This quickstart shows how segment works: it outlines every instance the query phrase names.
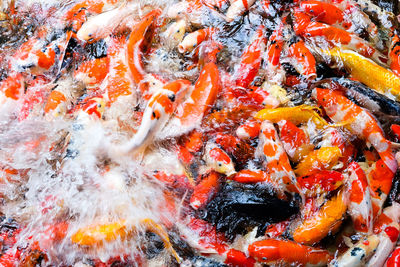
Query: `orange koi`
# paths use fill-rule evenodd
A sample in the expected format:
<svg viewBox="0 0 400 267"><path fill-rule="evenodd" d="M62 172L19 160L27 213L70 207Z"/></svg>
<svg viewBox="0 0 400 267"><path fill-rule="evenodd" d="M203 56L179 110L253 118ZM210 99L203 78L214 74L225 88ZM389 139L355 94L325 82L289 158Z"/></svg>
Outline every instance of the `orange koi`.
<svg viewBox="0 0 400 267"><path fill-rule="evenodd" d="M340 149L337 147L321 147L320 149L312 151L312 152L305 156L303 160L301 160L294 171L298 176L305 176L310 175L322 170L329 170L337 164L339 159L342 155Z"/></svg>
<svg viewBox="0 0 400 267"><path fill-rule="evenodd" d="M343 13L339 8L332 4L320 1L314 0L306 0L308 1L303 1L300 3L300 7L307 15L312 16L318 21L331 25L343 22L344 18Z"/></svg>
<svg viewBox="0 0 400 267"><path fill-rule="evenodd" d="M259 170L254 170L256 171L246 169L238 172L234 175L229 177L228 179L242 183L254 183L265 182L267 181L272 182L267 172Z"/></svg>
<svg viewBox="0 0 400 267"><path fill-rule="evenodd" d="M392 39L391 46L391 47L389 55L390 61L390 67L393 72L394 73L398 76L400 77L400 39L398 35L396 34L395 33Z"/></svg>
<svg viewBox="0 0 400 267"><path fill-rule="evenodd" d="M301 225L296 228L293 233L293 239L297 242L304 244L309 244L311 245L318 242L331 232L332 230L338 228L336 227L342 223L342 219L347 209L347 205L346 201L344 197L343 191L339 191L338 194L331 199L326 202L315 214L315 215L303 221Z"/></svg>
<svg viewBox="0 0 400 267"><path fill-rule="evenodd" d="M256 241L248 246L249 255L257 260L257 261L269 264L272 264L285 262L291 264L299 264L303 265L310 264L318 266L323 266L327 264L332 258L328 251L307 246L302 245L292 241L269 239L260 241Z"/></svg>
<svg viewBox="0 0 400 267"><path fill-rule="evenodd" d="M145 53L148 47L152 40L156 25L157 18L160 16L162 10L156 9L150 12L145 16L144 16L140 22L133 27L131 34L128 41L127 48L127 59L128 65L132 75L133 79L136 84L140 84L146 74L142 60L143 53Z"/></svg>
<svg viewBox="0 0 400 267"><path fill-rule="evenodd" d="M0 83L0 92L4 93L5 96L14 100L18 100L21 96L21 95L24 91L24 80L23 75L19 73L8 77Z"/></svg>

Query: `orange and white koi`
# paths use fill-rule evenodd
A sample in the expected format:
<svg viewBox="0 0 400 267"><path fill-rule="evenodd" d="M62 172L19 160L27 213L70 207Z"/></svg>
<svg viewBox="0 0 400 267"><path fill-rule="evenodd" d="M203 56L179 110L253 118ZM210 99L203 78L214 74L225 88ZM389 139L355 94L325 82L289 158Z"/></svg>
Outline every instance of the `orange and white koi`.
<svg viewBox="0 0 400 267"><path fill-rule="evenodd" d="M252 139L253 139L259 136L260 131L261 127L261 123L253 119L250 119L245 122L236 129L236 136L243 140Z"/></svg>
<svg viewBox="0 0 400 267"><path fill-rule="evenodd" d="M231 6L228 9L225 15L226 16L226 20L227 22L231 22L240 16L245 12L254 4L256 0L233 0L235 1L231 2Z"/></svg>
<svg viewBox="0 0 400 267"><path fill-rule="evenodd" d="M105 97L110 105L111 105L123 96L136 96L134 89L134 81L131 75L126 56L126 52L127 40L124 38L111 38L107 43L108 47L107 52L107 57L109 60L104 59L105 62L109 61L108 66L108 72L103 80L99 86L101 91L104 92ZM158 81L154 87L158 89L162 87L164 84ZM88 62L88 68L94 70L98 67ZM104 75L102 74L95 75L100 78ZM85 79L85 76L80 76L78 73L78 77ZM103 69L100 64L99 71ZM143 99L148 100L148 98L143 97ZM143 89L145 92L148 88ZM152 75L147 75L148 77Z"/></svg>
<svg viewBox="0 0 400 267"><path fill-rule="evenodd" d="M288 53L291 63L293 60L292 64L296 70L302 75L308 79L312 80L317 77L316 68L316 63L315 59L313 55L302 40L296 42L289 45Z"/></svg>
<svg viewBox="0 0 400 267"><path fill-rule="evenodd" d="M263 57L263 52L264 52L267 40L264 35L265 27L260 25L253 37L253 41L249 45L244 51L241 57L241 61L239 67L234 76L235 82L236 85L244 88L248 88L248 87L257 75L261 65L261 61Z"/></svg>
<svg viewBox="0 0 400 267"><path fill-rule="evenodd" d="M395 175L385 163L381 158L377 162L373 163L371 167L367 171L367 177L371 194L372 200L373 213L375 218L380 213L384 203L390 191L392 185L392 181Z"/></svg>
<svg viewBox="0 0 400 267"><path fill-rule="evenodd" d="M229 176L236 173L234 165L232 160L226 152L222 149L212 142L208 142L205 147L205 156L206 168L210 168L214 170L219 173L224 174L227 176Z"/></svg>
<svg viewBox="0 0 400 267"><path fill-rule="evenodd" d="M281 68L280 61L281 54L284 46L284 40L282 36L282 32L284 27L282 22L276 25L276 27L269 39L267 45L265 56L266 67L267 73L268 78L279 84L284 81L285 77L284 72ZM281 75L278 74L281 73Z"/></svg>
<svg viewBox="0 0 400 267"><path fill-rule="evenodd" d="M291 122L287 120L280 120L278 124L280 132L280 139L284 147L287 154L288 154L289 158L297 162L299 160L308 154L313 149L313 145L310 142L309 136L301 129Z"/></svg>
<svg viewBox="0 0 400 267"><path fill-rule="evenodd" d="M82 25L77 33L77 38L83 41L91 42L96 41L100 39L108 37L128 16L138 9L138 4L134 2L129 3L125 2L116 8L91 17Z"/></svg>
<svg viewBox="0 0 400 267"><path fill-rule="evenodd" d="M167 126L164 132L165 136L174 136L187 133L200 126L203 117L209 110L214 103L217 97L217 95L220 89L220 77L217 65L213 62L208 62L203 68L188 98L182 104L178 106L177 111L175 116Z"/></svg>
<svg viewBox="0 0 400 267"><path fill-rule="evenodd" d="M307 196L311 197L315 197L320 196L329 192L336 190L343 185L344 176L340 172L334 171L330 171L322 170L307 176L298 177L297 179L300 186Z"/></svg>
<svg viewBox="0 0 400 267"><path fill-rule="evenodd" d="M361 168L356 162L352 162L348 167L348 177L347 181L348 195L349 201L348 212L352 219L355 230L359 232L368 233L372 233L373 224L373 215L372 204L367 178L364 172Z"/></svg>
<svg viewBox="0 0 400 267"><path fill-rule="evenodd" d="M304 1L300 2L300 7L307 15L312 16L318 21L331 25L342 23L344 19L344 15L341 9L340 9L333 4L325 2L314 0L306 0L308 1Z"/></svg>
<svg viewBox="0 0 400 267"><path fill-rule="evenodd" d="M383 132L378 123L368 111L358 106L344 96L340 92L317 88L313 90L313 97L317 100L318 104L322 106L329 117L336 123L344 122L348 123L345 127L360 138L366 140L372 144L379 154L381 158L389 169L394 173L397 171L397 162L391 150L391 143L383 137Z"/></svg>
<svg viewBox="0 0 400 267"><path fill-rule="evenodd" d="M227 242L225 236L222 234L217 232L216 227L203 220L194 218L190 218L190 222L188 224L191 233L185 238L187 242L196 247L205 255L215 255L215 257L219 259L229 266L233 266L254 267L256 261L251 257L247 256L246 254L239 250L230 247ZM197 236L194 241L188 237L193 235L194 232Z"/></svg>
<svg viewBox="0 0 400 267"><path fill-rule="evenodd" d="M400 227L399 223L400 215L400 204L393 202L392 205L384 209L382 213L375 222L374 229L374 233L376 234L380 241L375 253L369 261L366 266L370 267L377 266L383 266L387 258L394 249L398 240Z"/></svg>
<svg viewBox="0 0 400 267"><path fill-rule="evenodd" d="M74 78L84 83L89 86L97 86L104 80L108 73L110 64L110 58L107 56L100 58L96 58L92 60L82 62L74 73Z"/></svg>
<svg viewBox="0 0 400 267"><path fill-rule="evenodd" d="M144 111L142 121L138 130L133 138L121 147L121 153L129 153L137 149L146 145L155 135L159 130L163 128L168 120L175 110L178 104L191 84L188 80L177 80L166 85L160 90L152 96L148 102Z"/></svg>
<svg viewBox="0 0 400 267"><path fill-rule="evenodd" d="M202 177L200 182L194 187L193 193L190 199L190 206L196 210L206 205L207 203L212 197L215 193L217 193L220 182L220 174L214 171L210 171Z"/></svg>
<svg viewBox="0 0 400 267"><path fill-rule="evenodd" d="M375 61L382 65L385 65L387 61L386 57L362 39L354 34L349 33L346 31L323 23L312 21L310 17L301 11L295 9L294 14L296 22L294 27L295 33L306 38L312 37L316 37L321 36L326 38L328 42L335 44L339 44L347 48L355 51L366 57L371 58Z"/></svg>
<svg viewBox="0 0 400 267"><path fill-rule="evenodd" d="M328 251L303 245L297 243L292 241L269 239L265 240L257 241L249 245L248 250L250 256L254 258L258 261L263 263L272 264L280 264L284 263L304 265L321 266L325 266L332 258Z"/></svg>
<svg viewBox="0 0 400 267"><path fill-rule="evenodd" d="M338 130L339 129L334 127L330 127L326 129L325 129L323 133L323 139L321 143L319 143L320 148L321 147L332 147L334 146L339 148L341 152L342 155L339 160L343 163L343 168L341 169L345 169L350 162L355 156L356 150L354 146L347 140L344 138L343 133Z"/></svg>
<svg viewBox="0 0 400 267"><path fill-rule="evenodd" d="M267 121L263 121L261 125L261 130L259 138L260 142L256 152L256 157L263 159L263 163L272 180L277 184L282 186L283 191L292 193L301 192L295 175L290 164L288 157L285 151L274 126L271 122Z"/></svg>
<svg viewBox="0 0 400 267"><path fill-rule="evenodd" d="M208 27L210 28L201 29L191 33L185 36L181 43L178 46L178 51L181 53L190 52L194 50L198 45L207 40L213 39L212 38L215 33L216 33L217 29L212 27Z"/></svg>
<svg viewBox="0 0 400 267"><path fill-rule="evenodd" d="M286 102L286 101L283 90L281 87L274 85L267 87L265 82L261 87L257 87L253 88L253 86L248 87L251 88L250 96L252 100L260 105L264 106L266 108L275 108L282 104Z"/></svg>

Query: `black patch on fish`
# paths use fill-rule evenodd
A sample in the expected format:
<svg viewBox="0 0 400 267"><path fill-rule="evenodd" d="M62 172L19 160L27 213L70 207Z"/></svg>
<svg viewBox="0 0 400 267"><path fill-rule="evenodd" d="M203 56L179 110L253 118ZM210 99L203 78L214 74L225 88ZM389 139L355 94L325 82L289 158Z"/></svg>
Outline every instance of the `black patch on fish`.
<svg viewBox="0 0 400 267"><path fill-rule="evenodd" d="M391 12L396 15L400 14L399 13L399 8L400 2L397 0L373 0L374 4L375 4L381 8L389 12Z"/></svg>
<svg viewBox="0 0 400 267"><path fill-rule="evenodd" d="M181 257L183 261L190 261L191 266L204 267L202 266L209 267L228 267L228 266L213 259L201 256L197 256L196 253L190 245L182 239L179 233L174 229L171 231L169 231L169 236L172 246L180 257ZM181 265L175 264L171 266L179 266ZM167 265L170 266L172 265Z"/></svg>
<svg viewBox="0 0 400 267"><path fill-rule="evenodd" d="M337 75L336 71L329 67L326 63L322 62L318 62L316 66L317 76L318 78L323 79L334 77L338 76Z"/></svg>
<svg viewBox="0 0 400 267"><path fill-rule="evenodd" d="M393 201L394 202L400 203L400 171L398 170L395 175L393 179L391 190L385 203L384 202L384 207L392 205Z"/></svg>
<svg viewBox="0 0 400 267"><path fill-rule="evenodd" d="M157 234L149 232L147 232L145 236L148 243L147 248L146 246L145 254L147 258L147 259L151 259L155 257L159 254L160 254L164 247L163 241L161 239Z"/></svg>
<svg viewBox="0 0 400 267"><path fill-rule="evenodd" d="M107 51L108 47L107 44L104 39L100 39L99 41L91 43L86 45L85 50L91 57L95 58L99 58L106 57L107 55Z"/></svg>
<svg viewBox="0 0 400 267"><path fill-rule="evenodd" d="M173 95L168 95L168 97L171 102L175 102L175 94L171 94Z"/></svg>
<svg viewBox="0 0 400 267"><path fill-rule="evenodd" d="M225 264L212 259L201 256L196 256L190 259L190 260L193 267L227 267L229 266Z"/></svg>
<svg viewBox="0 0 400 267"><path fill-rule="evenodd" d="M342 86L345 91L346 96L349 97L349 96L359 105L369 109L368 103L363 103L357 100L354 96L356 94L362 95L372 102L379 106L380 110L379 111L384 113L388 115L396 116L400 116L400 103L390 99L384 95L377 92L363 84L359 82L350 80L345 78L334 78L330 80ZM373 110L372 113L377 114Z"/></svg>
<svg viewBox="0 0 400 267"><path fill-rule="evenodd" d="M350 254L352 255L350 256L357 256L357 255L360 251L364 251L360 248L358 247L356 247L352 249Z"/></svg>
<svg viewBox="0 0 400 267"><path fill-rule="evenodd" d="M204 210L200 211L200 216L204 219L215 225L218 231L224 232L227 238L231 240L238 234L244 234L255 226L259 227L259 234L263 234L265 227L268 223L274 223L279 222L288 218L292 215L298 212L298 206L294 201L290 202L278 199L271 188L264 184L244 184L230 181L225 183L217 194L208 204Z"/></svg>
<svg viewBox="0 0 400 267"><path fill-rule="evenodd" d="M290 64L288 63L283 63L281 64L287 74L294 75L298 76L299 75L295 68Z"/></svg>

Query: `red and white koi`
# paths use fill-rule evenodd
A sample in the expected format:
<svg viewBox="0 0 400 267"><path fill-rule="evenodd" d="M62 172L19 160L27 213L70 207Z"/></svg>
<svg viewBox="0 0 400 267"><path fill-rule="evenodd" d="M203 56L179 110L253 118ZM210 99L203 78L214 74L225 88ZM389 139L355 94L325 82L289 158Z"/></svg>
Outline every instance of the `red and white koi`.
<svg viewBox="0 0 400 267"><path fill-rule="evenodd" d="M211 171L204 175L203 175L200 181L194 188L192 195L190 199L190 206L194 209L198 209L205 206L210 199L212 198L214 194L218 192L219 185L221 181L220 180L220 174L214 171Z"/></svg>
<svg viewBox="0 0 400 267"><path fill-rule="evenodd" d="M216 28L211 27L207 28L206 28L195 31L186 35L182 41L178 46L178 51L181 53L190 52L194 50L198 45L207 40L210 40L216 32Z"/></svg>
<svg viewBox="0 0 400 267"><path fill-rule="evenodd" d="M398 246L392 253L388 259L387 260L384 266L387 267L399 267L400 265L400 247Z"/></svg>
<svg viewBox="0 0 400 267"><path fill-rule="evenodd" d="M307 79L312 80L317 77L316 68L316 63L315 59L313 55L302 40L296 42L289 45L288 54L289 60L297 71Z"/></svg>
<svg viewBox="0 0 400 267"><path fill-rule="evenodd" d="M142 121L138 130L134 137L121 147L120 150L123 154L129 153L136 150L141 147L146 146L159 130L163 128L168 120L175 110L178 104L191 84L188 80L177 80L166 85L152 96L148 102L144 111Z"/></svg>
<svg viewBox="0 0 400 267"><path fill-rule="evenodd" d="M199 77L194 86L194 87L189 96L182 104L177 107L176 115L175 116L166 127L163 134L166 136L175 136L187 133L200 126L203 116L208 112L215 101L220 88L220 77L217 65L213 62L208 62L201 71Z"/></svg>
<svg viewBox="0 0 400 267"><path fill-rule="evenodd" d="M372 202L369 189L368 184L367 178L364 172L361 168L356 162L352 162L347 169L348 173L348 177L347 181L348 195L349 201L348 212L352 219L355 230L359 232L367 233L371 234L373 226L373 215Z"/></svg>
<svg viewBox="0 0 400 267"><path fill-rule="evenodd" d="M253 119L250 119L245 122L236 129L236 136L243 140L253 139L259 136L259 135L261 128L261 123Z"/></svg>
<svg viewBox="0 0 400 267"><path fill-rule="evenodd" d="M225 14L227 22L231 22L240 16L250 8L256 1L257 0L236 0L232 1L230 6Z"/></svg>
<svg viewBox="0 0 400 267"><path fill-rule="evenodd" d="M91 17L82 25L77 33L77 38L83 41L91 42L96 41L100 39L108 37L117 27L121 25L126 18L133 13L138 10L139 6L137 3L133 2L129 3L125 2L116 8Z"/></svg>
<svg viewBox="0 0 400 267"><path fill-rule="evenodd" d="M400 227L399 223L400 215L400 204L393 202L392 205L384 209L382 213L377 219L374 224L374 233L376 234L380 241L375 253L369 261L366 266L370 267L377 266L383 266L387 258L394 249L398 240Z"/></svg>
<svg viewBox="0 0 400 267"><path fill-rule="evenodd" d="M290 164L288 157L281 142L274 126L271 122L267 121L263 121L261 125L261 130L259 138L260 140L259 147L257 148L256 157L263 159L263 163L272 180L277 184L280 185L283 190L290 193L301 192L295 175Z"/></svg>
<svg viewBox="0 0 400 267"><path fill-rule="evenodd" d="M291 122L287 120L280 120L278 124L280 132L280 139L282 143L284 148L290 159L294 160L296 162L298 161L308 154L314 147L310 142L309 136L302 129L297 127L296 125Z"/></svg>
<svg viewBox="0 0 400 267"><path fill-rule="evenodd" d="M324 37L330 43L334 45L338 44L345 47L355 51L366 57L371 58L378 63L385 66L388 59L381 53L374 48L365 41L356 35L347 32L347 31L319 22L311 21L311 17L296 8L294 11L295 22L294 29L296 34L301 36L305 38L316 37Z"/></svg>
<svg viewBox="0 0 400 267"><path fill-rule="evenodd" d="M264 34L265 28L264 26L259 26L253 37L253 41L251 41L248 47L244 51L241 57L241 61L239 67L234 76L236 86L239 86L243 88L248 88L248 87L254 79L258 73L260 68L264 50L266 45L267 39ZM241 2L242 0L237 1Z"/></svg>
<svg viewBox="0 0 400 267"><path fill-rule="evenodd" d="M214 170L219 173L224 174L227 176L229 176L236 173L234 165L232 160L228 154L222 149L212 142L208 142L205 147L205 155L206 169L210 168Z"/></svg>
<svg viewBox="0 0 400 267"><path fill-rule="evenodd" d="M394 173L397 171L397 162L391 150L391 143L383 137L383 132L375 118L366 110L358 106L344 96L339 92L326 89L317 88L313 90L313 97L317 100L318 104L322 106L327 114L334 122L339 123L344 122L348 124L345 127L360 138L368 141L376 149L386 166Z"/></svg>

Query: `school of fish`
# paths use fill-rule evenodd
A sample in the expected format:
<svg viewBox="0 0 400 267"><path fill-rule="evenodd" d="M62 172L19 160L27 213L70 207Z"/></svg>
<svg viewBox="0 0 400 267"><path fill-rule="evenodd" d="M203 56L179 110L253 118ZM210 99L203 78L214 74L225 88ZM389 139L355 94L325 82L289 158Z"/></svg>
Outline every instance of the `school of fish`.
<svg viewBox="0 0 400 267"><path fill-rule="evenodd" d="M12 0L0 5L0 266L322 266L400 266L400 50L399 3L383 6L381 1L359 0L180 0L172 1L120 0L22 1Z"/></svg>

